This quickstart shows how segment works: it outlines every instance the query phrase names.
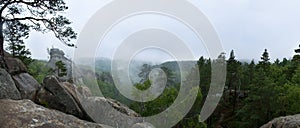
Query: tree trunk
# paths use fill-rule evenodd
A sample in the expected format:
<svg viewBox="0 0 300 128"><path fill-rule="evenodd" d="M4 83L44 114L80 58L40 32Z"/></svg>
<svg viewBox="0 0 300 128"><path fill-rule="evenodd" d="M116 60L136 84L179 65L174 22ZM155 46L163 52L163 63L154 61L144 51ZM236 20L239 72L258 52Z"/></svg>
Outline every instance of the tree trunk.
<svg viewBox="0 0 300 128"><path fill-rule="evenodd" d="M234 92L233 107L233 114L234 114L236 109L237 103L237 88L235 85Z"/></svg>
<svg viewBox="0 0 300 128"><path fill-rule="evenodd" d="M4 57L4 40L3 29L3 25L4 23L2 19L0 21L0 68L2 68L7 69L7 68Z"/></svg>
<svg viewBox="0 0 300 128"><path fill-rule="evenodd" d="M4 57L4 46L3 48L4 44L4 40L3 29L3 25L4 23L1 19L0 21L0 56L3 57Z"/></svg>

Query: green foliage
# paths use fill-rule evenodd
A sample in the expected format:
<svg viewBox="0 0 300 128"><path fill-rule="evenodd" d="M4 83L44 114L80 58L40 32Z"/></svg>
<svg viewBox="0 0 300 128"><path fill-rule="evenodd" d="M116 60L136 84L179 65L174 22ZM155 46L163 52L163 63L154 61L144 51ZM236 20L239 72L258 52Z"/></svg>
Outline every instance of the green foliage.
<svg viewBox="0 0 300 128"><path fill-rule="evenodd" d="M44 79L48 74L49 76L49 68L46 67L46 63L47 63L46 61L36 60L33 61L33 62L29 64L28 69L29 74L33 76L39 83L42 83Z"/></svg>
<svg viewBox="0 0 300 128"><path fill-rule="evenodd" d="M41 105L47 108L49 108L49 103L47 101L41 100L43 101L39 101Z"/></svg>
<svg viewBox="0 0 300 128"><path fill-rule="evenodd" d="M76 38L76 34L71 27L68 27L71 23L66 17L62 16L63 12L68 9L64 0L46 0L26 1L6 0L0 3L1 8L0 12L1 16L1 21L0 19L1 24L5 25L5 29L4 33L6 41L18 40L22 40L23 37L27 38L31 29L41 32L45 32L52 31L57 38L63 42L67 44L70 40ZM75 46L72 44L68 44L70 46Z"/></svg>
<svg viewBox="0 0 300 128"><path fill-rule="evenodd" d="M174 72L168 68L164 66L162 66L161 69L163 70L167 77L167 86L172 86L176 85L176 77Z"/></svg>
<svg viewBox="0 0 300 128"><path fill-rule="evenodd" d="M96 91L100 89L103 96L112 99L114 99L128 106L131 105L132 101L123 96L118 90L114 84L114 82L110 73L109 72L105 72L98 75L97 76L97 81L94 80L94 78L86 79L85 77L84 82L89 88L90 88L92 92L95 96L99 96L99 92ZM94 86L94 85L98 85L99 86Z"/></svg>
<svg viewBox="0 0 300 128"><path fill-rule="evenodd" d="M62 61L58 61L55 63L56 69L55 68L57 75L57 76L62 77L67 75L67 69L65 65Z"/></svg>
<svg viewBox="0 0 300 128"><path fill-rule="evenodd" d="M152 68L151 65L145 64L143 64L141 70L141 71L138 75L141 79L140 83L145 83L143 82L147 81L149 73L150 73Z"/></svg>
<svg viewBox="0 0 300 128"><path fill-rule="evenodd" d="M277 89L280 95L278 95L278 104L280 104L280 108L277 109L277 113L279 113L281 115L291 115L300 113L300 101L299 103L300 97L300 86L295 84L285 84L285 85Z"/></svg>
<svg viewBox="0 0 300 128"><path fill-rule="evenodd" d="M5 29L5 33L11 33L8 35L6 35L6 41L9 41L8 46L6 49L12 56L18 58L28 67L29 64L33 61L30 56L31 54L32 53L28 50L30 49L26 49L23 39L29 38L28 37L29 33L29 29L28 26L21 24L17 21L13 21L15 22L11 22L9 26L11 27L15 26L19 28L15 29L11 28Z"/></svg>
<svg viewBox="0 0 300 128"><path fill-rule="evenodd" d="M196 101L189 112L174 128L188 128L192 127L199 128L225 127L234 128L250 128L259 127L277 117L296 114L300 113L300 64L297 58L297 53L291 61L285 58L282 60L277 59L274 63L270 62L269 54L266 49L261 56L261 60L256 64L253 59L250 63L242 63L235 59L234 51L231 52L230 57L227 61L227 76L226 87L222 98L217 108L211 117L204 123L199 123L199 116L201 108L209 90L211 79L211 60L202 57L196 62L199 69L200 77L200 89ZM151 116L159 113L167 109L175 100L179 92L180 83L176 82L172 83L168 79L168 83L174 86L167 86L161 95L156 99L149 102L143 103L131 101L126 103L132 109L144 116ZM126 101L126 98L122 97L112 83L102 82L100 81L101 90L107 93L109 97L115 97L122 101ZM145 79L143 83L136 84L135 87L141 90L145 90L149 88L151 84L147 77L144 77ZM148 75L152 67L145 65L141 70L143 71L140 76L146 76ZM168 76L172 76L174 73L175 66L172 68L162 68ZM110 78L105 76L101 80L109 79ZM189 81L189 75L185 80Z"/></svg>
<svg viewBox="0 0 300 128"><path fill-rule="evenodd" d="M42 33L53 32L54 36L60 40L60 41L68 46L74 47L75 45L73 43L69 43L72 39L76 39L77 35L70 26L71 22L67 18L63 16L65 11L68 9L64 0L1 0L0 3L0 56L4 57L4 41L9 43L9 49L13 55L15 52L20 51L20 55L15 55L25 62L25 64L29 64L28 59L29 51L24 48L23 41L29 37L29 33L33 30ZM1 62L1 67L5 67ZM42 43L41 41L37 43Z"/></svg>
<svg viewBox="0 0 300 128"><path fill-rule="evenodd" d="M270 60L268 51L267 50L266 48L262 55L260 63L263 64L270 64L269 60Z"/></svg>
<svg viewBox="0 0 300 128"><path fill-rule="evenodd" d="M147 90L151 85L151 84L150 80L148 80L143 83L145 84L137 84L134 86L138 89L144 91L142 90Z"/></svg>
<svg viewBox="0 0 300 128"><path fill-rule="evenodd" d="M295 59L291 60L284 59L281 61L277 60L273 63L270 62L269 54L266 49L262 55L261 60L257 65L253 61L249 64L246 63L239 66L241 67L237 70L238 74L238 78L243 86L240 91L242 92L246 92L246 98L237 98L241 101L237 105L237 110L233 113L228 113L228 106L232 105L232 103L224 102L223 98L217 110L221 112L225 117L227 119L214 121L213 124L220 125L224 127L237 128L243 127L248 128L259 127L276 117L296 114L300 112L300 105L298 101L300 101L300 96L299 98L300 90L300 77L299 63ZM228 64L228 72L233 71L229 63ZM229 82L231 76L227 76L227 82ZM218 118L220 115L215 113L214 115ZM231 66L236 67L238 66Z"/></svg>
<svg viewBox="0 0 300 128"><path fill-rule="evenodd" d="M294 83L296 85L300 86L300 68L298 65L298 68L295 72L294 76L292 78L292 83Z"/></svg>
<svg viewBox="0 0 300 128"><path fill-rule="evenodd" d="M55 75L59 77L63 77L67 75L67 69L65 65L62 61L58 61L56 62L55 63L55 68L53 69L54 68L50 68L48 72L51 74Z"/></svg>

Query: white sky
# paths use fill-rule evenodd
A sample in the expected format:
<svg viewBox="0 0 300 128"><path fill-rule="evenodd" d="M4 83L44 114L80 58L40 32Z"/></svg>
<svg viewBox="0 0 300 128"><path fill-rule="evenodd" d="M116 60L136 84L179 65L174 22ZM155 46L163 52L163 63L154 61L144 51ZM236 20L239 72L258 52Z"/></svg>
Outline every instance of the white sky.
<svg viewBox="0 0 300 128"><path fill-rule="evenodd" d="M223 46L227 54L228 55L232 49L235 50L236 56L239 59L254 59L258 60L266 47L269 50L271 59L273 60L277 58L281 59L285 57L290 59L294 54L294 49L296 49L300 43L300 0L196 0L202 11L209 19L214 26L219 35ZM74 30L75 28L79 35L81 30L89 19L107 0L88 0L84 1L80 0L65 0L69 6L69 10L65 13L73 23ZM37 33L32 33L30 37L26 42L27 47L31 50L33 58L46 60L48 56L47 52L47 48L51 48L53 46L64 50L69 58L73 58L73 49L66 46L61 43L50 34L44 35ZM104 52L103 54L99 54L99 56L106 56ZM112 43L110 47L117 45ZM204 54L206 53L199 52L199 54Z"/></svg>

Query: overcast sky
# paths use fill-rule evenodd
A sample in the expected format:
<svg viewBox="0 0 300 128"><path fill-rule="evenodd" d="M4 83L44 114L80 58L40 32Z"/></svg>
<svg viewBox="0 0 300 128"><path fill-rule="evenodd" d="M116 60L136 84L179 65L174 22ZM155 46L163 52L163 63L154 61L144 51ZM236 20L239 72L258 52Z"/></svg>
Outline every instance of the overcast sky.
<svg viewBox="0 0 300 128"><path fill-rule="evenodd" d="M196 0L198 5L202 11L208 18L215 28L222 42L223 47L227 54L228 55L231 50L235 50L236 56L239 59L247 59L249 60L254 59L258 60L266 47L269 50L271 59L273 60L277 58L281 59L285 57L290 59L294 54L294 49L296 49L300 43L300 0ZM107 0L88 0L84 1L80 0L65 0L69 6L69 10L66 12L66 16L72 21L74 29L80 34L80 32L91 16L104 5ZM44 35L37 33L32 33L30 37L26 42L27 47L32 51L32 58L48 60L47 48L57 47L65 51L68 57L72 59L73 53L73 49L66 46L61 43L50 34ZM111 44L112 48L117 44Z"/></svg>

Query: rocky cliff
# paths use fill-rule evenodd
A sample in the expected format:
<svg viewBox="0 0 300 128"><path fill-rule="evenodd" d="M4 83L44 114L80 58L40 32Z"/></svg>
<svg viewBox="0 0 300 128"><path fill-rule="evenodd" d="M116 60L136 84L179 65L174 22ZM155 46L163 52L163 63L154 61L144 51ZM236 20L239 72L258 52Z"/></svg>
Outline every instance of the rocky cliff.
<svg viewBox="0 0 300 128"><path fill-rule="evenodd" d="M49 52L50 58L50 59L47 64L47 67L54 69L56 68L56 67L55 63L59 61L62 61L65 65L65 66L67 69L66 76L61 77L60 79L64 81L66 81L72 78L72 61L66 57L65 58L65 53L63 51L56 48L52 48L52 50L51 48Z"/></svg>
<svg viewBox="0 0 300 128"><path fill-rule="evenodd" d="M48 76L41 85L30 75L27 72L26 66L19 60L6 55L5 60L8 69L0 69L0 123L0 127L9 128L29 127L44 128L55 128L74 127L83 128L87 127L104 128L116 127L121 128L135 127L144 128L149 127L149 125L141 123L142 121L138 119L139 115L124 105L114 100L101 97L93 97L89 88L82 86L78 86L67 82L63 82L55 76Z"/></svg>

